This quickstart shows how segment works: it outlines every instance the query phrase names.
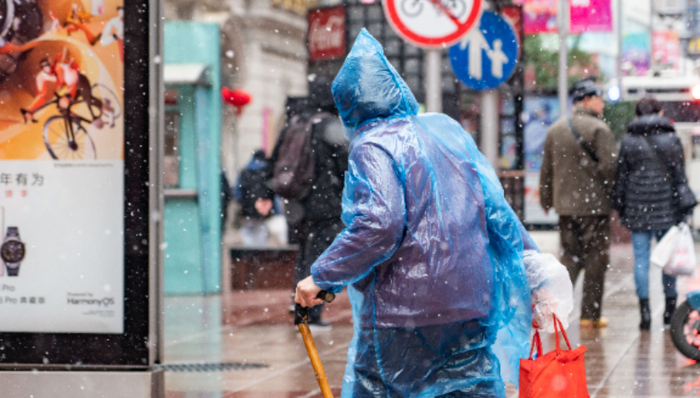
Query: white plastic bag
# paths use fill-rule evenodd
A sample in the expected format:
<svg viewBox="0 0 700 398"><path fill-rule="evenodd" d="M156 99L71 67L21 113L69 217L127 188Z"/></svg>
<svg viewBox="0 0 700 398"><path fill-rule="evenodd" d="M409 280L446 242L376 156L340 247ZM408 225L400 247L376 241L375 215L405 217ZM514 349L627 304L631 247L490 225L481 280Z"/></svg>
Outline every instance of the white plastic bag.
<svg viewBox="0 0 700 398"><path fill-rule="evenodd" d="M651 253L650 262L659 267L664 268L670 261L680 237L681 229L679 226L672 226L666 233L653 249ZM685 224L680 224L681 228Z"/></svg>
<svg viewBox="0 0 700 398"><path fill-rule="evenodd" d="M271 236L272 236L275 246L286 246L288 243L287 235L288 237L288 226L284 215L274 215L267 220L266 223Z"/></svg>
<svg viewBox="0 0 700 398"><path fill-rule="evenodd" d="M687 224L683 224L677 239L675 249L669 261L664 268L663 272L668 275L673 276L690 275L694 274L696 267L696 258L694 250L694 243L691 231Z"/></svg>
<svg viewBox="0 0 700 398"><path fill-rule="evenodd" d="M524 261L528 283L532 292L533 306L533 316L536 322L540 325L540 329L553 334L554 328L552 314L556 315L566 329L568 325L568 317L574 306L573 288L568 271L553 255L541 253L533 250L526 250L524 254Z"/></svg>

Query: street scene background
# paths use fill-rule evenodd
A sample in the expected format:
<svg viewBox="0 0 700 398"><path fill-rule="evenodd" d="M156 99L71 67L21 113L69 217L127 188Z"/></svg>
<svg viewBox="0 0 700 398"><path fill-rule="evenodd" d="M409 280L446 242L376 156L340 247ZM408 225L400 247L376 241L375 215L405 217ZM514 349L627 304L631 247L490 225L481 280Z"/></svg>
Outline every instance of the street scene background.
<svg viewBox="0 0 700 398"><path fill-rule="evenodd" d="M170 1L165 4L166 159L165 164L166 321L165 364L174 368L166 374L168 397L321 397L290 309L299 244L294 235L294 203L277 199L269 216L250 221L255 212L236 189L247 176L254 175L273 154L281 133L298 115L310 114L337 73L355 37L365 28L384 46L385 55L407 83L425 112L430 92L426 82L427 51L403 39L389 21L381 1ZM519 53L509 58L517 64L489 95L458 78L470 69L468 62L459 74L447 50L440 52L440 84L441 110L464 126L497 170L509 201L544 252L561 255L556 212L545 213L540 205L539 175L547 130L562 114L557 82L560 42L557 19L557 2L523 0L510 4L485 2L485 8L502 13L517 35ZM619 143L634 115L634 102L661 87L669 91L662 101L672 115L683 144L689 182L694 189L700 188L700 170L696 165L695 134L700 132L700 113L690 91L699 81L692 45L696 27L691 2L664 6L653 2L571 2L569 32L564 41L568 49L566 83L595 76L607 106L603 116ZM579 327L582 280L575 286L576 299L568 333L573 347L584 344L589 394L594 397L649 397L694 396L700 392L700 372L694 363L677 352L662 322L661 270L651 268L652 331L641 333L633 274L634 258L629 233L613 214L610 263L606 275L602 315L611 321L606 329ZM335 395L339 395L352 330L350 305L344 293L322 311L323 327L313 334ZM211 190L222 175L226 181L221 187L223 220L203 213L194 196L204 188L191 171L194 165L208 175L206 185ZM221 232L221 257L211 255L205 244L193 244L185 231L201 229L215 239L210 227L219 225ZM210 112L204 125L197 125L197 111L205 109L197 93L214 97L222 92L222 113ZM202 158L191 150L199 136L218 144L219 161ZM471 38L486 41L481 72L496 75L493 38ZM679 278L678 299L699 286L696 277ZM417 11L420 2L407 2L398 16ZM462 16L458 2L445 2L458 16ZM211 364L207 372L185 371L205 364ZM551 350L555 341L548 334L544 348ZM209 53L196 49L196 39L203 43ZM211 84L205 93L198 85L204 80ZM518 396L515 387L508 385L508 396Z"/></svg>

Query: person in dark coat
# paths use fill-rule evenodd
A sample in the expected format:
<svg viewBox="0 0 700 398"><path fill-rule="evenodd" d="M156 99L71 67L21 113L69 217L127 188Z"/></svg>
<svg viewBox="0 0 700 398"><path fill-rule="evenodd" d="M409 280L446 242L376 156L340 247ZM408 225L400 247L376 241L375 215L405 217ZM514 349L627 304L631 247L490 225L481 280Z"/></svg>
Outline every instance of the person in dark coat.
<svg viewBox="0 0 700 398"><path fill-rule="evenodd" d="M673 226L684 220L687 214L679 209L675 195L675 187L687 181L685 170L683 147L670 120L663 116L663 106L653 97L645 97L637 103L635 111L637 116L628 126L628 134L623 138L620 150L614 195L614 206L620 214L622 223L632 231L632 239L635 258L634 274L641 315L640 330L650 330L651 316L649 301L649 280L650 246L652 238L659 240ZM663 274L662 280L666 304L663 323L668 324L675 308L677 293L675 287L676 277Z"/></svg>
<svg viewBox="0 0 700 398"><path fill-rule="evenodd" d="M309 85L310 95L297 105L296 115L288 115L290 124L312 122L311 147L314 159L314 175L310 192L302 198L285 200L285 213L289 230L289 242L299 246L294 278L294 289L298 282L309 276L311 266L317 259L331 244L344 227L341 219L342 209L342 195L348 163L349 141L345 136L331 92L331 81L323 77L318 77ZM321 320L323 306L319 305L310 309L308 321L313 331L328 330L331 326ZM280 144L289 130L282 130L272 154L268 171L268 181L273 178L274 165L279 158ZM289 310L293 313L293 303Z"/></svg>
<svg viewBox="0 0 700 398"><path fill-rule="evenodd" d="M311 96L317 107L316 112L327 112L336 117L319 118L312 128L311 147L314 153L315 171L311 192L302 201L303 217L299 225L300 238L299 243L300 256L295 272L295 285L311 274L311 266L331 244L344 227L341 219L342 209L342 196L344 185L345 173L348 169L348 141L346 137L331 95L330 81L320 80L311 85ZM309 316L309 324L317 330L330 327L321 318L323 306L319 305L310 309Z"/></svg>
<svg viewBox="0 0 700 398"><path fill-rule="evenodd" d="M244 220L240 231L244 247L258 247L266 245L269 232L267 228L266 221L273 206L274 193L266 185L267 168L269 167L266 153L261 149L255 151L251 160L239 176L234 191L234 197L241 206L238 216Z"/></svg>

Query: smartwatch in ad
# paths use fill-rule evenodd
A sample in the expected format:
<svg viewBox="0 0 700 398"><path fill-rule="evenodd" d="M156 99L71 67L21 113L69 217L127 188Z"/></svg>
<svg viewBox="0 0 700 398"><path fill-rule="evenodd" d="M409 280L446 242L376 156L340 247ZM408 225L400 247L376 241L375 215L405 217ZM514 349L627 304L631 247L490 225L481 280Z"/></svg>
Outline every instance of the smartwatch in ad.
<svg viewBox="0 0 700 398"><path fill-rule="evenodd" d="M2 244L0 247L0 256L5 264L8 276L18 276L20 264L24 257L26 252L25 245L20 239L18 227L9 226L8 228Z"/></svg>

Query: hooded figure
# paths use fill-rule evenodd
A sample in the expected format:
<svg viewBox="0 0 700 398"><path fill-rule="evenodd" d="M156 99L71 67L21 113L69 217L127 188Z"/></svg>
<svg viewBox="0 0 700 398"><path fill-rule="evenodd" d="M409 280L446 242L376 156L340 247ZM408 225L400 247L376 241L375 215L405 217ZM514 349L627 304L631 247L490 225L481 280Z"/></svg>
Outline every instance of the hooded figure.
<svg viewBox="0 0 700 398"><path fill-rule="evenodd" d="M540 261L528 267L524 265L524 251L543 258L506 201L497 176L472 139L457 122L442 114L417 115L418 105L409 88L383 55L382 46L363 29L332 85L333 95L351 146L344 190L342 219L346 227L312 267L312 275L297 286L297 302L307 306L321 303L315 296L321 289L337 293L347 286L353 309L354 329L342 391L342 397L431 397L444 396L505 397L504 379L517 384L518 360L528 355L532 316L531 291L550 284L552 273L559 284L569 289L564 300L556 300L557 292L548 291L548 301L533 293L537 309L545 305L566 321L566 300L572 301L568 274L558 262L553 272Z"/></svg>

